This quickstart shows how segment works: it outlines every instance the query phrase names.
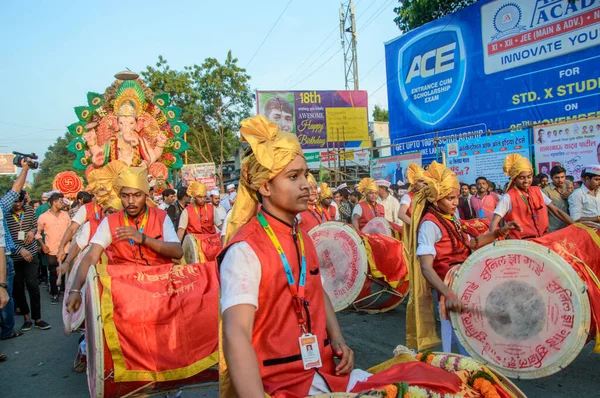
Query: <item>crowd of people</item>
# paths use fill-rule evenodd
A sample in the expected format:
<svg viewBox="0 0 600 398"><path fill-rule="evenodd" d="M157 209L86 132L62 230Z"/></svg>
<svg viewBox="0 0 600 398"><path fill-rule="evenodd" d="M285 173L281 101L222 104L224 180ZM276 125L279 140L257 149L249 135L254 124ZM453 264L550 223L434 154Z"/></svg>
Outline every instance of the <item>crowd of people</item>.
<svg viewBox="0 0 600 398"><path fill-rule="evenodd" d="M11 190L0 199L3 227L0 232L0 305L2 309L1 340L15 338L32 329L48 330L51 326L41 317L42 290L48 290L50 304L57 305L64 299L69 312L77 310L82 303L81 295L88 269L106 253L109 264L145 266L169 263L183 256L182 242L188 234L197 238L200 262L215 261L219 264L223 326L223 348L233 386L260 395L264 392L288 391L299 396L335 391L348 391L373 375L354 368L353 352L345 342L330 301L322 287L317 254L307 232L326 221L340 221L360 230L373 218L383 217L392 225L400 226L411 263L419 259L419 267L409 266L412 298L407 311L407 343L416 347L435 346L435 331L419 320L428 315L410 316L427 296L424 286L438 294L440 309L460 312L465 307L443 280L452 265L461 263L475 250L499 238L520 239L537 238L577 222L600 227L600 165L586 166L579 182L570 181L563 166L553 166L549 176L534 176L530 161L518 155L508 155L502 168L510 180L502 191L482 175L471 185L460 183L453 172L435 161L425 169L413 163L407 169L408 185L397 186L383 180L364 179L353 185L345 183L333 189L325 183L318 183L310 173L295 136L278 130L276 125L259 116L250 124L242 122L242 135L247 138L260 136L262 140L248 139L254 152L244 162L241 185L228 184L224 194L198 182L176 189L167 188L154 197L145 169L116 164L89 174L87 190L80 192L72 203L56 190L46 193L36 202L23 189L29 168L26 160ZM87 248L72 286L66 293L64 276L77 254ZM448 319L442 319L442 344L449 353L455 337ZM485 220L485 229L473 234L464 228L463 222L474 219ZM73 371L84 372L86 351L82 344ZM281 363L282 354L297 354L299 336L301 354ZM399 369L391 368L385 374L393 379ZM14 316L23 316L23 325L18 329ZM416 282L422 276L425 285ZM111 179L110 190L105 181Z"/></svg>

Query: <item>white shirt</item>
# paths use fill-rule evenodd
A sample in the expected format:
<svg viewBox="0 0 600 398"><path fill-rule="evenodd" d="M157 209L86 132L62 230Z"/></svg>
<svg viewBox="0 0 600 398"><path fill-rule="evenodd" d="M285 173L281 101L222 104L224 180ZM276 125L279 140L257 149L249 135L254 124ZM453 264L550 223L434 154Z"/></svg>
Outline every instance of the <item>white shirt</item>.
<svg viewBox="0 0 600 398"><path fill-rule="evenodd" d="M442 232L438 226L434 222L427 220L422 222L419 228L418 235L418 241L416 255L419 256L428 255L432 255L435 259L436 255L435 245L434 245L442 239Z"/></svg>
<svg viewBox="0 0 600 398"><path fill-rule="evenodd" d="M72 221L80 225L80 226L84 224L86 222L87 216L86 206L82 205L78 210L74 216L73 215Z"/></svg>
<svg viewBox="0 0 600 398"><path fill-rule="evenodd" d="M90 240L91 227L89 222L85 222L78 230L76 236L75 235L75 240L80 250L84 250L88 245Z"/></svg>
<svg viewBox="0 0 600 398"><path fill-rule="evenodd" d="M401 225L403 224L399 217L400 204L397 199L390 194L388 196L384 201L380 197L377 202L384 206L385 219L390 222Z"/></svg>
<svg viewBox="0 0 600 398"><path fill-rule="evenodd" d="M336 210L334 220L336 221L340 221L340 215L339 208L336 202L334 201L332 201L331 204Z"/></svg>
<svg viewBox="0 0 600 398"><path fill-rule="evenodd" d="M512 204L511 195L506 194L501 197L499 202L494 211L494 214L498 214L500 217L504 217L507 214L512 210ZM543 199L546 206L552 203L552 201L547 195L542 192Z"/></svg>
<svg viewBox="0 0 600 398"><path fill-rule="evenodd" d="M226 216L228 212L227 211L222 205L220 205L217 207L213 205L217 211L220 221L221 219L221 223L222 223Z"/></svg>
<svg viewBox="0 0 600 398"><path fill-rule="evenodd" d="M163 201L164 202L161 202L158 206L161 210L165 210L165 212L170 205Z"/></svg>
<svg viewBox="0 0 600 398"><path fill-rule="evenodd" d="M91 239L90 244L97 244L101 246L105 249L112 243L112 235L109 224L107 218L104 218L100 224L95 234ZM175 243L179 243L179 240L175 231L170 217L166 216L163 223L163 240L166 242Z"/></svg>
<svg viewBox="0 0 600 398"><path fill-rule="evenodd" d="M231 212L228 212L225 217L223 221L222 228L220 235L221 237L225 236L227 232L227 228L229 219L229 214L230 216Z"/></svg>
<svg viewBox="0 0 600 398"><path fill-rule="evenodd" d="M187 229L189 218L187 207L181 212L179 224L178 228ZM213 210L214 224L217 227L222 224L223 220L222 220L216 207L214 206L213 205L214 212Z"/></svg>
<svg viewBox="0 0 600 398"><path fill-rule="evenodd" d="M358 202L354 207L353 209L352 216L357 215L360 217L362 216L362 208Z"/></svg>
<svg viewBox="0 0 600 398"><path fill-rule="evenodd" d="M594 196L584 184L581 187L577 189L570 195L568 200L569 204L569 209L571 217L574 221L576 221L583 217L589 217L591 218L600 216L600 189L597 189Z"/></svg>
<svg viewBox="0 0 600 398"><path fill-rule="evenodd" d="M221 308L222 312L231 307L242 304L253 305L258 310L258 297L259 289L262 273L260 261L255 253L248 243L244 242L239 242L230 246L225 255L221 263L220 270L221 292Z"/></svg>
<svg viewBox="0 0 600 398"><path fill-rule="evenodd" d="M409 194L405 194L401 199L400 202L400 206L405 205L409 208L411 207L412 198L411 198Z"/></svg>

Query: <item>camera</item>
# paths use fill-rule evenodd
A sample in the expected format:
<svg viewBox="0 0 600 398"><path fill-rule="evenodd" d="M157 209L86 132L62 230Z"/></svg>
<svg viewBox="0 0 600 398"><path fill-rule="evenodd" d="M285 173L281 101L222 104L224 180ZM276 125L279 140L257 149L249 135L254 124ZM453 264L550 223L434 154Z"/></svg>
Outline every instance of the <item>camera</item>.
<svg viewBox="0 0 600 398"><path fill-rule="evenodd" d="M18 167L21 167L21 162L26 159L28 158L33 159L38 159L38 156L34 153L26 154L14 151L12 152L15 156L13 159L13 164ZM38 168L39 166L39 162L32 160L30 160L27 162L30 168L30 169L34 170Z"/></svg>

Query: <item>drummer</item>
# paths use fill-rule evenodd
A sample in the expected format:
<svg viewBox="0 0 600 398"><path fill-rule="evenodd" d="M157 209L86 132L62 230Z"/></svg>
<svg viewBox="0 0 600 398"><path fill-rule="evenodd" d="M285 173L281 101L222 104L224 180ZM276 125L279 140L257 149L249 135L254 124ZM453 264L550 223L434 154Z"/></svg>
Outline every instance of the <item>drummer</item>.
<svg viewBox="0 0 600 398"><path fill-rule="evenodd" d="M431 348L439 344L435 329L433 313L430 303L432 287L440 298L445 298L445 307L439 308L443 315L446 310L462 312L464 307L461 301L444 282L447 273L453 265L461 265L473 251L492 242L497 238L506 236L510 231L520 228L516 222L510 222L502 228L479 236L470 236L461 226L461 222L455 215L460 193L460 184L455 174L449 169L434 161L423 175L424 187L413 197L413 211L410 233L414 238L409 240L409 275L411 295L407 311L407 344L412 348L416 347L420 350ZM451 352L453 333L449 320L442 319L442 335L443 351ZM460 354L466 355L464 349L459 345Z"/></svg>
<svg viewBox="0 0 600 398"><path fill-rule="evenodd" d="M354 206L352 217L352 225L359 231L372 219L378 217L385 217L385 210L383 205L377 203L378 195L378 189L375 181L371 178L364 178L359 183L356 189L363 195L365 199Z"/></svg>
<svg viewBox="0 0 600 398"><path fill-rule="evenodd" d="M400 201L399 219L406 225L410 225L411 221L411 208L413 197L424 187L424 181L423 177L424 173L424 169L419 165L415 163L411 163L407 170L407 178L410 184L409 192L402 197Z"/></svg>
<svg viewBox="0 0 600 398"><path fill-rule="evenodd" d="M327 219L327 221L339 221L339 214L336 207L333 204L333 193L331 189L326 182L320 183L319 201L324 215Z"/></svg>
<svg viewBox="0 0 600 398"><path fill-rule="evenodd" d="M507 221L515 221L521 226L521 230L511 230L509 237L513 239L530 239L540 237L548 233L549 222L548 217L548 211L567 225L574 224L569 215L552 204L552 200L545 195L538 186L532 186L533 170L530 160L518 154L511 154L506 157L503 166L504 172L510 179L507 191L502 197L495 210L490 226L490 231L494 231L501 220Z"/></svg>
<svg viewBox="0 0 600 398"><path fill-rule="evenodd" d="M204 184L194 181L189 186L187 190L188 195L192 197L192 203L185 208L181 214L177 234L181 242L186 234L194 234L199 240L202 246L201 248L208 261L214 261L216 255L222 247L220 238L216 228L221 229L223 222L216 207L207 202L207 189Z"/></svg>
<svg viewBox="0 0 600 398"><path fill-rule="evenodd" d="M309 173L307 177L310 195L308 201L308 207L306 210L299 214L297 218L300 226L305 232L308 232L315 227L325 222L330 221L328 213L326 215L319 203L319 194L316 180L313 175Z"/></svg>
<svg viewBox="0 0 600 398"><path fill-rule="evenodd" d="M152 207L153 202L149 201L150 188L147 179L147 172L145 168L130 167L121 172L116 179L114 189L115 193L120 197L123 209L106 217L100 224L90 243L90 249L83 259L72 287L68 294L67 309L70 312L76 311L81 304L81 290L84 284L90 266L99 262L102 253L105 249L109 258L109 263L115 265L136 265L147 266L171 263L173 258L179 258L183 257L183 251L172 224L165 211Z"/></svg>
<svg viewBox="0 0 600 398"><path fill-rule="evenodd" d="M393 223L398 225L402 225L402 222L399 217L400 205L399 201L392 195L390 193L390 187L391 183L385 180L377 180L376 182L378 189L378 194L379 196L378 201L384 208L385 217L388 222Z"/></svg>

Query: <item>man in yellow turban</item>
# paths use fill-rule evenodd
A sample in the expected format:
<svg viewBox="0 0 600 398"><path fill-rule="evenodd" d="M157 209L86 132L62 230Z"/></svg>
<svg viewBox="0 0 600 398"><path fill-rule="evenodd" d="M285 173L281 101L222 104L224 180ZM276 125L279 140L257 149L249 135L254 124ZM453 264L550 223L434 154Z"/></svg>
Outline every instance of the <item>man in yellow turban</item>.
<svg viewBox="0 0 600 398"><path fill-rule="evenodd" d="M417 193L424 187L424 169L416 163L411 163L407 170L407 178L410 184L409 192L402 197L400 201L400 208L399 217L405 225L411 225L411 209L412 201L416 193Z"/></svg>
<svg viewBox="0 0 600 398"><path fill-rule="evenodd" d="M81 304L81 289L85 282L90 265L95 264L99 261L102 253L106 250L109 264L120 265L150 266L171 263L171 258L179 258L183 257L183 251L172 223L166 212L155 207L150 206L148 198L150 189L147 179L147 169L143 168L131 167L121 171L115 179L113 187L115 194L119 196L123 209L106 217L100 224L90 243L90 248L82 261L75 281L69 293L67 304L67 310L72 311L77 310Z"/></svg>
<svg viewBox="0 0 600 398"><path fill-rule="evenodd" d="M455 174L449 169L434 161L424 173L424 187L414 196L413 211L413 221L410 227L408 242L409 277L411 295L408 303L406 324L407 332L407 346L421 350L433 348L440 343L436 333L432 302L432 287L439 297L445 298L445 306L440 309L443 314L445 309L460 312L463 308L462 302L443 281L452 266L464 262L471 253L478 248L494 241L497 237L506 235L510 231L518 228L517 223L509 223L501 230L473 237L467 233L455 215L459 199L459 183ZM442 333L443 351L450 352L453 338L452 328L448 320L442 320Z"/></svg>
<svg viewBox="0 0 600 398"><path fill-rule="evenodd" d="M336 206L333 205L333 194L332 190L327 183L323 182L320 184L319 201L323 212L326 217L328 221L334 221L339 219L339 214L338 214Z"/></svg>
<svg viewBox="0 0 600 398"><path fill-rule="evenodd" d="M297 216L300 226L306 234L315 227L325 222L330 221L330 214L324 210L321 204L321 193L319 193L319 188L316 180L310 172L307 177L309 185L310 192L307 209Z"/></svg>
<svg viewBox="0 0 600 398"><path fill-rule="evenodd" d="M192 199L192 203L185 208L181 213L177 233L181 242L186 234L193 234L199 243L198 248L200 255L202 261L214 261L218 253L222 248L222 243L217 228L222 228L223 220L219 214L218 209L212 204L207 202L207 186L194 180L187 189L188 194Z"/></svg>
<svg viewBox="0 0 600 398"><path fill-rule="evenodd" d="M226 246L219 256L222 299L221 297L223 341L221 345L228 368L224 368L221 360L221 380L231 380L234 389L247 396L262 396L276 392L292 396L306 396L316 388L330 388L334 391L346 391L349 374L353 367L353 353L345 343L330 301L323 290L318 259L312 240L297 226L296 216L307 209L311 189L307 178L309 171L296 135L279 131L278 125L259 115L241 122L241 137L250 144L252 152L243 162L237 199L233 207L226 233ZM228 383L221 382L221 396L236 396ZM313 359L301 359L301 348L305 353L309 344ZM334 355L342 358L337 367L333 359ZM320 376L315 382L315 366ZM256 211L260 201L261 209ZM332 343L325 345L326 339Z"/></svg>
<svg viewBox="0 0 600 398"><path fill-rule="evenodd" d="M506 221L515 221L521 226L522 230L513 230L509 235L511 239L530 239L540 237L548 233L549 222L548 215L548 210L557 218L568 225L573 224L573 220L568 215L553 204L551 199L546 196L538 186L532 186L533 170L530 160L518 154L511 154L506 157L503 166L504 174L509 176L510 180L507 192L502 197L496 207L489 230L494 230L503 218Z"/></svg>
<svg viewBox="0 0 600 398"><path fill-rule="evenodd" d="M362 194L364 198L364 200L355 205L352 214L352 224L354 228L360 231L370 220L376 217L385 217L385 209L381 204L377 203L378 195L378 188L376 182L371 178L364 178L357 185L356 190Z"/></svg>

